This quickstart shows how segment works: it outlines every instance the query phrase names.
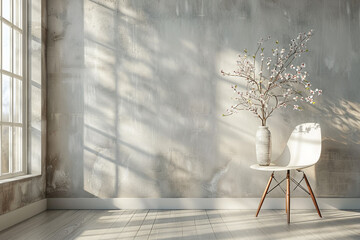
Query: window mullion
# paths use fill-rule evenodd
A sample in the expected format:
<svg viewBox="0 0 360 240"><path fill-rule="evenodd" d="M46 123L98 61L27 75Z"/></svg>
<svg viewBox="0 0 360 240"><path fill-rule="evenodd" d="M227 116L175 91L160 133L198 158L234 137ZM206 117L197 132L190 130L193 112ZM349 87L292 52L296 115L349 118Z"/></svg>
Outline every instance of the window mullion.
<svg viewBox="0 0 360 240"><path fill-rule="evenodd" d="M21 123L7 122L1 122L1 125L10 126L22 127L24 125Z"/></svg>
<svg viewBox="0 0 360 240"><path fill-rule="evenodd" d="M28 52L29 34L27 21L28 17L28 7L27 0L22 0L22 46L23 44L22 51L22 60L23 64L22 75L22 112L22 138L23 136L22 143L22 172L26 174L28 172L27 159L28 153L27 149L29 148L28 141L28 128L29 130L27 119L28 121L28 101L27 101L29 81L30 78L27 65L29 56Z"/></svg>
<svg viewBox="0 0 360 240"><path fill-rule="evenodd" d="M16 78L20 80L23 80L23 77L14 73L1 69L0 72L0 73L5 74L11 77Z"/></svg>
<svg viewBox="0 0 360 240"><path fill-rule="evenodd" d="M15 29L20 32L22 33L24 31L13 23L2 17L1 17L4 23L5 23L11 27L11 28Z"/></svg>
<svg viewBox="0 0 360 240"><path fill-rule="evenodd" d="M14 150L14 137L13 139L14 133L14 127L11 125L9 128L9 174L13 173L13 169L14 153L13 148ZM14 79L15 78L11 77L10 92L10 111L9 118L10 122L14 121L13 117L14 109L14 103L13 99L14 93ZM11 68L11 72L14 73L15 67L15 63L14 48L15 34L13 24L11 26L11 62L12 60ZM12 0L11 3L11 15L10 19L12 24L14 21L15 10L14 7L14 0Z"/></svg>

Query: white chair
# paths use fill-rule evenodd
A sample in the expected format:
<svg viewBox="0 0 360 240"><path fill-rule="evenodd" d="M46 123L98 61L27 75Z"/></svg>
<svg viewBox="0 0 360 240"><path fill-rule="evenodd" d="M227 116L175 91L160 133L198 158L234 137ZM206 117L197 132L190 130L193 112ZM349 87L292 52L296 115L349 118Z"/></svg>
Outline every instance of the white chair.
<svg viewBox="0 0 360 240"><path fill-rule="evenodd" d="M251 166L252 169L263 171L272 171L270 178L264 192L257 211L256 216L257 217L267 194L278 186L279 186L286 195L286 204L287 220L290 224L290 180L296 184L294 190L299 187L310 195L317 211L320 217L322 217L315 197L308 180L302 169L310 167L317 163L320 157L321 149L321 129L319 124L315 123L305 123L297 126L292 133L284 150L280 157L273 162L270 166L261 166L257 164ZM303 178L298 182L290 176L290 170L296 170L303 173ZM286 177L281 182L277 181L273 173L277 171L287 171ZM287 184L286 191L282 189L280 185L286 178ZM303 179L305 180L308 190L308 191L300 185ZM278 183L270 190L269 190L272 180L274 180Z"/></svg>

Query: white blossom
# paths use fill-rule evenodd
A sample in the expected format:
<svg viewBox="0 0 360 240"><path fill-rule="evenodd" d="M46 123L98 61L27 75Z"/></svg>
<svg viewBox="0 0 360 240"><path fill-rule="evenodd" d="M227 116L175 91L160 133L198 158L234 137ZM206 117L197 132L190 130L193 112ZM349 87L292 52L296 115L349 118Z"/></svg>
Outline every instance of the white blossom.
<svg viewBox="0 0 360 240"><path fill-rule="evenodd" d="M288 48L279 48L279 42L276 40L276 47L270 50L263 46L270 38L259 40L257 51L253 54L248 53L248 49L244 49L244 54L238 54L237 67L239 68L231 73L221 71L222 75L238 77L246 80L246 91L239 89L236 84L231 86L236 94L236 103L226 111L229 116L242 110L247 110L253 113L261 119L263 126L276 108L286 108L287 104L298 101L315 104L315 92L317 97L322 94L322 90L317 88L313 90L309 88L313 85L307 79L309 75L304 69L307 65L303 62L296 66L293 63L297 62L297 58L301 57L301 53L305 53L308 51L306 45L312 35L313 29L306 33L299 33L296 39L292 39ZM295 103L294 110L302 111L303 107ZM257 59L260 64L254 65ZM289 68L291 72L284 72Z"/></svg>

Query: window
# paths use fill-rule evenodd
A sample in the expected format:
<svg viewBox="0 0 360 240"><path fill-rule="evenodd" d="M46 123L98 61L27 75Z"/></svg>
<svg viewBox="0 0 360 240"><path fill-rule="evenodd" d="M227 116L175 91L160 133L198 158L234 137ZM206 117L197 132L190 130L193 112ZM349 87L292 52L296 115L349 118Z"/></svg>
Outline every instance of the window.
<svg viewBox="0 0 360 240"><path fill-rule="evenodd" d="M0 30L0 68L1 72L0 77L0 128L0 146L1 150L0 159L0 179L21 175L26 173L26 117L26 73L26 37L26 30L25 14L26 0L0 0L0 13L1 17Z"/></svg>

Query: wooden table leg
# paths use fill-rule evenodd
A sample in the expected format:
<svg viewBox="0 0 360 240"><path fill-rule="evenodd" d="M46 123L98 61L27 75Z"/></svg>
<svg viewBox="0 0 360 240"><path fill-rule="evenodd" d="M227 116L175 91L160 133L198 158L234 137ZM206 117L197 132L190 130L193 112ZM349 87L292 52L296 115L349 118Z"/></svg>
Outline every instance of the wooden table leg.
<svg viewBox="0 0 360 240"><path fill-rule="evenodd" d="M311 187L307 178L305 174L306 173L302 173L304 174L304 178L308 188L310 194L314 205L317 211L319 216L322 218L322 216L319 209L317 202Z"/></svg>
<svg viewBox="0 0 360 240"><path fill-rule="evenodd" d="M257 217L259 213L263 203L267 194L267 192L269 188L271 183L274 176L274 173L272 173L269 180L264 192L262 196L262 198L258 207L257 214L256 212L256 217Z"/></svg>
<svg viewBox="0 0 360 240"><path fill-rule="evenodd" d="M287 170L287 176L286 174L287 183L286 200L287 218L287 222L290 223L290 170Z"/></svg>

